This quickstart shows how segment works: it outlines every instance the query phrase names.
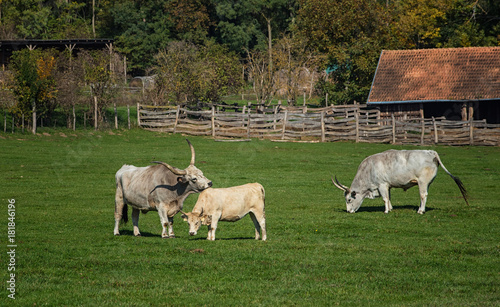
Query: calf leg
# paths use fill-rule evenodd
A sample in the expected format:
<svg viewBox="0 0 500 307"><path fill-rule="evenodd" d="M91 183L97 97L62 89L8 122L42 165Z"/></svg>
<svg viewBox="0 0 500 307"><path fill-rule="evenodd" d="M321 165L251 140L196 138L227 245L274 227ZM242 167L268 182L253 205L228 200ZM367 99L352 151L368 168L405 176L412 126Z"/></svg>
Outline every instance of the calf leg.
<svg viewBox="0 0 500 307"><path fill-rule="evenodd" d="M215 241L215 234L217 227L217 222L212 222L212 224L208 225L208 233L207 240Z"/></svg>
<svg viewBox="0 0 500 307"><path fill-rule="evenodd" d="M140 210L135 208L133 208L132 213L133 231L135 236L141 236L138 226Z"/></svg>
<svg viewBox="0 0 500 307"><path fill-rule="evenodd" d="M208 217L211 219L210 223L208 227L208 233L207 240L215 241L215 234L217 227L218 222L221 216L220 214L215 214Z"/></svg>

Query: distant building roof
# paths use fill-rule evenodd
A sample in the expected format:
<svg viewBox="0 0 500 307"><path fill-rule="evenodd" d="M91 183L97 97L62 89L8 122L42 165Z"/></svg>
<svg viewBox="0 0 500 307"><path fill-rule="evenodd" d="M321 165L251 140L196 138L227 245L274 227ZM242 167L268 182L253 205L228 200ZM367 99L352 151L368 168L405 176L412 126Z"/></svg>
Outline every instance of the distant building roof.
<svg viewBox="0 0 500 307"><path fill-rule="evenodd" d="M389 51L382 51L367 102L369 104L410 103L436 101L496 100L500 100L500 47L471 47L467 48L454 48L411 50Z"/></svg>

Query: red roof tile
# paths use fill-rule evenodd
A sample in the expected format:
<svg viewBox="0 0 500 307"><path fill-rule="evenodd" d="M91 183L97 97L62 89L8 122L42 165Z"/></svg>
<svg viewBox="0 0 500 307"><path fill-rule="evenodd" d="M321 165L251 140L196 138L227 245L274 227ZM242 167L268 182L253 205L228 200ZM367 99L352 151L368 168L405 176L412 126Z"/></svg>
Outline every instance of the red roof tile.
<svg viewBox="0 0 500 307"><path fill-rule="evenodd" d="M469 48L458 48L386 51L382 52L367 103L385 103L448 100L479 100L500 99L500 47L471 47Z"/></svg>

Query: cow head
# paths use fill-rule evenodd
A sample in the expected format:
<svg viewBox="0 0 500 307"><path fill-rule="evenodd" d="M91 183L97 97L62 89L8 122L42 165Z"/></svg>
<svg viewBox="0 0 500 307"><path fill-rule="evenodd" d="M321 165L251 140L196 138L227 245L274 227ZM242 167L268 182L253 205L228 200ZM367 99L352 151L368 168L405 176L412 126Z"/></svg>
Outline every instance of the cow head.
<svg viewBox="0 0 500 307"><path fill-rule="evenodd" d="M189 232L191 236L193 236L197 234L197 232L201 226L202 225L210 225L211 223L211 216L209 216L203 215L203 212L199 213L195 212L191 212L187 213L181 211L183 220L189 223Z"/></svg>
<svg viewBox="0 0 500 307"><path fill-rule="evenodd" d="M190 147L192 155L190 165L186 169L182 170L172 166L164 162L153 161L153 163L161 164L167 168L173 173L178 176L177 181L188 185L190 190L198 193L212 186L212 182L204 176L202 171L198 169L195 165L195 151L193 146L190 141L186 139Z"/></svg>
<svg viewBox="0 0 500 307"><path fill-rule="evenodd" d="M332 181L335 186L340 189L344 191L344 194L346 202L346 206L347 212L351 213L355 213L360 207L365 197L360 191L356 191L352 190L346 186L341 184L337 179L335 175L335 181L332 176Z"/></svg>

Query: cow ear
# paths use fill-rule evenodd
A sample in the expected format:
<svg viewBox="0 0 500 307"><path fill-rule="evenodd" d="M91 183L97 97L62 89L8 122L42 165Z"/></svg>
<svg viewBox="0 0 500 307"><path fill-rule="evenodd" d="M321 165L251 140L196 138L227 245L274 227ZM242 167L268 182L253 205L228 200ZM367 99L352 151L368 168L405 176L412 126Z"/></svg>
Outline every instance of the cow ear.
<svg viewBox="0 0 500 307"><path fill-rule="evenodd" d="M187 181L185 177L183 175L182 177L178 177L177 180L178 182L182 183L186 183Z"/></svg>
<svg viewBox="0 0 500 307"><path fill-rule="evenodd" d="M188 219L186 218L188 218L186 214L182 214L181 217L184 221L188 221Z"/></svg>
<svg viewBox="0 0 500 307"><path fill-rule="evenodd" d="M356 192L354 191L351 192L351 197L354 198L356 197Z"/></svg>

